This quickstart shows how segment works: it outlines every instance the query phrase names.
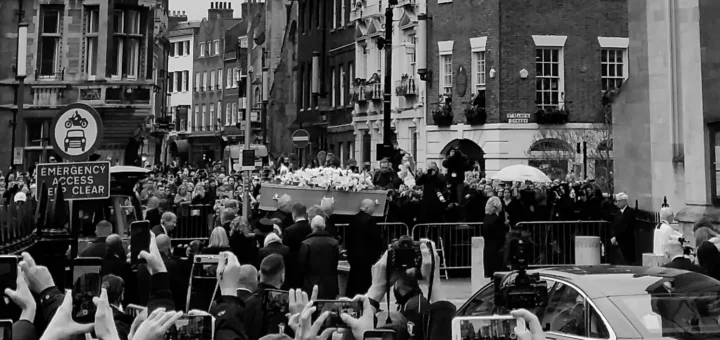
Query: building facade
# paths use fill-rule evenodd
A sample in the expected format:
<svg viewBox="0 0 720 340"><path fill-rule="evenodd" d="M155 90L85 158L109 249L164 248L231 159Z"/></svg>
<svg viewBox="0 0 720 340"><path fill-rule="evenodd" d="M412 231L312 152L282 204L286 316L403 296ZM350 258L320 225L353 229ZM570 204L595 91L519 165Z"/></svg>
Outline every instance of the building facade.
<svg viewBox="0 0 720 340"><path fill-rule="evenodd" d="M188 121L190 133L188 137L189 149L188 161L192 164L200 164L204 159L216 161L222 159L222 129L223 121L219 117L224 117L223 86L225 82L224 61L225 31L239 22L242 19L234 19L230 3L224 2L213 2L208 10L208 17L202 20L195 41L195 47L193 57L193 104L191 117Z"/></svg>
<svg viewBox="0 0 720 340"><path fill-rule="evenodd" d="M612 157L608 111L602 99L618 89L627 78L628 60L627 1L608 1L598 0L574 2L507 0L487 0L480 5L460 0L440 0L428 3L428 14L433 18L428 23L428 46L427 73L431 79L428 85L428 123L425 135L427 160L441 161L451 147L458 147L489 174L513 164L530 164L541 168L552 178L563 178L572 171L579 177L603 177L604 182L611 182ZM478 15L467 16L470 11Z"/></svg>
<svg viewBox="0 0 720 340"><path fill-rule="evenodd" d="M383 143L384 108L383 99L386 65L386 48L392 49L391 118L392 128L399 147L412 155L420 167L424 166L426 157L424 144L421 139L425 129L425 116L427 97L425 82L418 77L417 54L427 54L427 49L417 49L418 36L417 32L418 16L426 13L427 3L423 0L401 0L393 10L392 42L385 41L385 16L387 1L367 0L353 3L350 13L350 17L354 24L355 56L356 64L351 77L351 99L354 105L353 126L356 147L354 151L354 158L362 163L376 162L377 145Z"/></svg>
<svg viewBox="0 0 720 340"><path fill-rule="evenodd" d="M225 40L224 59L225 79L223 79L224 94L223 99L223 104L225 107L225 117L220 118L224 121L223 135L231 144L240 144L243 142L244 130L236 128L236 124L242 121L242 117L240 111L245 109L245 89L239 81L242 70L247 65L247 61L242 59L242 50L247 48L247 20L243 20L225 31Z"/></svg>
<svg viewBox="0 0 720 340"><path fill-rule="evenodd" d="M142 0L59 1L45 2L34 0L0 2L0 30L5 38L0 40L0 49L7 52L8 62L0 64L0 125L12 127L0 137L0 153L7 155L15 152L15 169L30 169L37 163L47 162L50 156L55 156L50 141L49 126L58 110L66 105L77 102L89 104L99 111L106 129L97 151L103 158L109 157L121 163L125 161L136 162L140 146L151 125L156 97L165 95L156 83L160 76L153 66L162 65L167 61L156 59L154 33L156 1ZM17 107L15 100L17 85L15 74L17 43L18 9L24 12L23 21L30 24L28 31L27 72L25 91L24 112L17 117L16 125L10 124ZM11 129L15 129L15 149L11 151ZM7 169L11 164L5 159L0 162L0 167Z"/></svg>
<svg viewBox="0 0 720 340"><path fill-rule="evenodd" d="M298 65L297 77L298 81L298 116L291 130L302 128L309 132L311 142L308 147L294 150L300 164L306 164L313 160L318 152L322 150L334 153L344 163L353 156L355 144L352 125L352 103L350 99L350 85L354 76L354 62L355 56L353 38L353 24L350 20L350 12L351 0L321 0L300 3L299 10L298 30L299 36ZM313 71L313 62L317 69Z"/></svg>

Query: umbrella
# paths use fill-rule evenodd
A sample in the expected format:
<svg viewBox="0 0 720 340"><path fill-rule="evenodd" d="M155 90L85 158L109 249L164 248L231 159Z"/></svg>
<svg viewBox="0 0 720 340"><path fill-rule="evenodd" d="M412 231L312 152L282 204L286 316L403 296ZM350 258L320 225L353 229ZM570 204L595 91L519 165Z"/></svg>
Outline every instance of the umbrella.
<svg viewBox="0 0 720 340"><path fill-rule="evenodd" d="M519 164L506 167L501 170L491 177L495 180L510 182L521 181L519 182L530 181L535 183L546 182L551 182L550 178L537 168L526 165Z"/></svg>
<svg viewBox="0 0 720 340"><path fill-rule="evenodd" d="M120 173L138 173L145 174L151 172L150 170L141 167L133 166L113 166L109 169L111 174Z"/></svg>

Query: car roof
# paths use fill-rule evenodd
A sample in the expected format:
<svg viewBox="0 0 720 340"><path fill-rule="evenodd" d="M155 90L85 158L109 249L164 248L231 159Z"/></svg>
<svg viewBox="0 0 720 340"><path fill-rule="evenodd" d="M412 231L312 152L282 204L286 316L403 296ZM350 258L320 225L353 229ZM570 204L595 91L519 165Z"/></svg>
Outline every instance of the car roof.
<svg viewBox="0 0 720 340"><path fill-rule="evenodd" d="M529 270L530 273L538 273L543 277L560 279L577 286L590 298L635 295L645 295L650 290L656 288L658 284L669 280L673 280L676 291L696 291L705 289L720 290L720 282L712 278L702 274L676 269L660 267L652 267L599 265L597 266L574 266L558 267Z"/></svg>

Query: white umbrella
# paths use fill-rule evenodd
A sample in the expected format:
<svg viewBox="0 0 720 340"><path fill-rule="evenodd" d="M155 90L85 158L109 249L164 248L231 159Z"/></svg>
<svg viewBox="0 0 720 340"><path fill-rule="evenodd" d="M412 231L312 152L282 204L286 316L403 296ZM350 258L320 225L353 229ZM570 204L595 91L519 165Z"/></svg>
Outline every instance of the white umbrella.
<svg viewBox="0 0 720 340"><path fill-rule="evenodd" d="M510 182L521 181L521 182L528 181L539 183L551 182L550 178L537 168L526 165L519 164L506 167L499 171L495 175L491 176L493 180L497 180Z"/></svg>

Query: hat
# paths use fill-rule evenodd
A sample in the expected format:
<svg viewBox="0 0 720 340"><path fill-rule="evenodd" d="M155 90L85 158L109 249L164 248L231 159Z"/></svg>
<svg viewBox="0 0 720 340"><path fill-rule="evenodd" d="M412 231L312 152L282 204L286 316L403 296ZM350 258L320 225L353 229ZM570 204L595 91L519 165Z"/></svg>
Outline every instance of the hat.
<svg viewBox="0 0 720 340"><path fill-rule="evenodd" d="M619 201L624 200L628 200L628 195L623 192L620 193L616 195L616 200Z"/></svg>
<svg viewBox="0 0 720 340"><path fill-rule="evenodd" d="M22 192L18 192L14 197L14 202L17 202L15 203L22 201L22 202L26 202L27 198L25 193Z"/></svg>
<svg viewBox="0 0 720 340"><path fill-rule="evenodd" d="M281 241L280 237L277 234L273 233L269 233L265 238L263 246L266 247L270 244L276 242L281 242Z"/></svg>
<svg viewBox="0 0 720 340"><path fill-rule="evenodd" d="M257 234L268 234L273 232L273 223L270 219L266 218L262 218L258 223L255 230L253 231Z"/></svg>

